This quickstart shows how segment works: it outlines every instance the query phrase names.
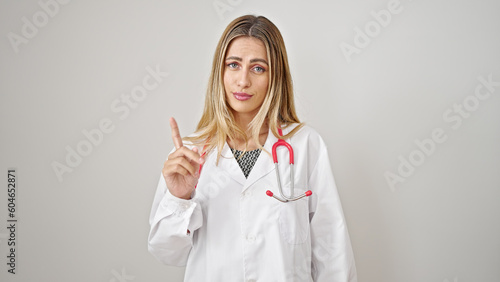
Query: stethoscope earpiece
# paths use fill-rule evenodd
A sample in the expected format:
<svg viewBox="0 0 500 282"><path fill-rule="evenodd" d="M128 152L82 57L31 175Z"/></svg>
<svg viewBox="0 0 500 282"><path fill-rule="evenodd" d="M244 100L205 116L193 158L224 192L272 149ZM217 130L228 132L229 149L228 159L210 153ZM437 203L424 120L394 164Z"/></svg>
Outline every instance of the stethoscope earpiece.
<svg viewBox="0 0 500 282"><path fill-rule="evenodd" d="M290 198L282 199L276 196L269 190L267 190L266 193L269 197L272 197L280 201L285 203L291 201L295 201L300 199L304 197L307 197L312 195L312 191L309 190L305 192L305 193L300 196L294 198Z"/></svg>
<svg viewBox="0 0 500 282"><path fill-rule="evenodd" d="M300 199L304 197L312 196L312 191L309 190L300 196L294 197L294 155L292 146L283 139L279 139L273 146L272 149L273 160L275 165L277 180L279 191L282 198L275 196L274 193L269 190L265 191L267 195L285 203L291 201L295 201ZM284 195L280 179L276 149L280 146L284 146L288 149L289 153L290 175L290 196ZM279 127L278 132L280 136L283 136L282 131Z"/></svg>

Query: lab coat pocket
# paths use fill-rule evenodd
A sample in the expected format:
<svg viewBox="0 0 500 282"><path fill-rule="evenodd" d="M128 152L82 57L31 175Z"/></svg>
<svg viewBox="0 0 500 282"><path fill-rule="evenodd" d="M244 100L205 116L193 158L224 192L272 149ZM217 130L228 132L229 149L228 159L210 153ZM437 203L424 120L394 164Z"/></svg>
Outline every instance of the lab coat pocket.
<svg viewBox="0 0 500 282"><path fill-rule="evenodd" d="M281 207L280 208L279 225L281 234L287 243L292 244L300 244L305 243L309 236L309 214L308 201L305 197L296 201L291 201L284 203L280 203ZM300 195L306 191L295 189L295 195Z"/></svg>

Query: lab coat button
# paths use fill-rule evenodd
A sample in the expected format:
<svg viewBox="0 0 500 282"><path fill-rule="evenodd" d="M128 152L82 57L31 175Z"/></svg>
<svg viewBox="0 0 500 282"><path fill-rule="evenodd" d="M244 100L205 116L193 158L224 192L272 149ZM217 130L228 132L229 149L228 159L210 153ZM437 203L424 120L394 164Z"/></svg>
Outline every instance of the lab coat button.
<svg viewBox="0 0 500 282"><path fill-rule="evenodd" d="M248 235L247 236L247 241L251 243L255 241L255 235L250 234Z"/></svg>

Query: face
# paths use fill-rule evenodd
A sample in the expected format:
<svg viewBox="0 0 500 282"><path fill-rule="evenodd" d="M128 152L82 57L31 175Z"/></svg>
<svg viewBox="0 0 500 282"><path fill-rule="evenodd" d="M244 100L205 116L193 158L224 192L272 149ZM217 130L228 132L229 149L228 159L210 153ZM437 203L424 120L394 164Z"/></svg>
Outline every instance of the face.
<svg viewBox="0 0 500 282"><path fill-rule="evenodd" d="M267 93L269 82L269 68L267 54L265 46L261 40L251 37L238 37L230 43L225 59L224 78L224 86L226 94L226 99L233 114L236 118L245 116L251 119L257 114L262 104Z"/></svg>

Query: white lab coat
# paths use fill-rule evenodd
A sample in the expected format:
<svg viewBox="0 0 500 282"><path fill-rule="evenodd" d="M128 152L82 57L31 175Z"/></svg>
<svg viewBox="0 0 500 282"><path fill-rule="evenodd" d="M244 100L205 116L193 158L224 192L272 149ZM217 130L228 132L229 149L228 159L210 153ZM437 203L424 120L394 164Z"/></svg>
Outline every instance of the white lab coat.
<svg viewBox="0 0 500 282"><path fill-rule="evenodd" d="M161 175L153 204L150 219L149 251L160 261L169 265L186 266L185 281L212 281L216 282L255 281L306 281L357 282L357 277L353 254L346 224L331 169L326 146L317 132L306 125L288 141L294 149L295 196L311 190L313 195L293 202L283 203L266 195L266 189L278 194L275 166L271 157L263 150L246 180L226 142L219 163L216 167L216 149L207 156L194 196L191 200L178 199L169 193L164 180ZM284 147L278 147L279 170L284 191L288 193L290 185L288 150ZM269 153L277 139L270 130L264 147ZM287 134L294 126L290 126L282 132Z"/></svg>

